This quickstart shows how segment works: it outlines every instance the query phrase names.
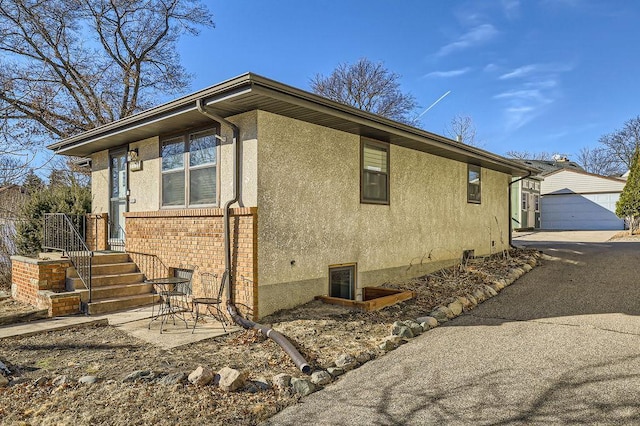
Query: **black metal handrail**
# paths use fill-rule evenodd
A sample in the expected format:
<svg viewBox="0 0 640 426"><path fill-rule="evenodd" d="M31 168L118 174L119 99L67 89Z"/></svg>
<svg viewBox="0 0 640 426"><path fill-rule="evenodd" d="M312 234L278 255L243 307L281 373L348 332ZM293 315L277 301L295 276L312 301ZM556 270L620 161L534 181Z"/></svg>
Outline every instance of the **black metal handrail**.
<svg viewBox="0 0 640 426"><path fill-rule="evenodd" d="M109 219L108 222L108 228L109 232L108 241L109 247L111 251L126 252L125 247L126 235L125 231L119 224L114 222Z"/></svg>
<svg viewBox="0 0 640 426"><path fill-rule="evenodd" d="M143 273L144 277L148 280L169 276L170 268L164 264L160 258L157 255L132 251L127 251L127 253L136 265L139 271Z"/></svg>
<svg viewBox="0 0 640 426"><path fill-rule="evenodd" d="M83 220L77 219L85 216L78 216L75 220L67 214L61 213L46 213L44 216L43 239L43 249L60 251L67 256L76 270L79 278L89 292L89 303L91 302L92 292L91 278L92 252L85 243L83 232L86 228Z"/></svg>

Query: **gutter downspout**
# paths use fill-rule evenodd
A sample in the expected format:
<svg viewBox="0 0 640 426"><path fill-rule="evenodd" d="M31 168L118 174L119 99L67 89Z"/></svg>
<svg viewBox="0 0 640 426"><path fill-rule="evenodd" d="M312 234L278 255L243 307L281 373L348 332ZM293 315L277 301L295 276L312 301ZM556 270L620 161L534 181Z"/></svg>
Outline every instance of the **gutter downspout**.
<svg viewBox="0 0 640 426"><path fill-rule="evenodd" d="M508 200L509 200L508 204L509 226L509 232L508 237L509 243L509 247L514 248L516 247L512 243L512 238L513 232L512 227L513 223L512 212L512 185L525 179L531 176L533 172L529 171L527 175L513 181L508 184Z"/></svg>
<svg viewBox="0 0 640 426"><path fill-rule="evenodd" d="M202 114L215 121L225 124L233 129L233 164L232 197L223 205L223 226L225 261L225 269L222 280L222 285L227 287L227 310L229 314L236 323L246 329L257 329L264 335L273 340L287 353L297 367L305 374L310 374L311 367L293 345L283 335L269 327L254 322L244 318L239 314L234 303L234 294L232 286L231 249L231 240L229 219L230 213L230 206L238 201L239 163L239 147L240 131L239 127L220 116L207 110L201 99L197 99L196 104L198 111Z"/></svg>

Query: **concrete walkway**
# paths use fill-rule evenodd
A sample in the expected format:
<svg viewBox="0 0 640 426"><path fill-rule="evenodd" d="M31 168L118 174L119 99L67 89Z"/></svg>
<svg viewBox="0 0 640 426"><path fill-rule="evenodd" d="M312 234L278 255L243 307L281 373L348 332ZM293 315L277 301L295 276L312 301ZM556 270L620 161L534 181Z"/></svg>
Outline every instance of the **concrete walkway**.
<svg viewBox="0 0 640 426"><path fill-rule="evenodd" d="M222 324L206 316L204 323L198 325L194 333L192 333L193 322L187 313L188 328L184 322L178 321L175 325L171 322L164 325L162 335L160 331L160 321L154 321L149 329L149 324L152 313L151 305L139 308L102 315L90 316L78 315L53 318L23 323L19 323L0 327L0 340L7 337L24 336L76 327L95 325L112 325L133 336L156 346L166 349L170 349L206 339L217 337L240 329L236 327L227 327L227 333L223 329Z"/></svg>
<svg viewBox="0 0 640 426"><path fill-rule="evenodd" d="M640 424L640 253L640 244L633 242L590 242L601 237L574 237L562 242L529 242L545 251L551 258L475 310L424 334L396 350L345 375L336 383L306 398L299 404L288 408L268 421L268 425L296 425L301 423L327 425L375 424L380 425L413 424L524 425L541 424Z"/></svg>

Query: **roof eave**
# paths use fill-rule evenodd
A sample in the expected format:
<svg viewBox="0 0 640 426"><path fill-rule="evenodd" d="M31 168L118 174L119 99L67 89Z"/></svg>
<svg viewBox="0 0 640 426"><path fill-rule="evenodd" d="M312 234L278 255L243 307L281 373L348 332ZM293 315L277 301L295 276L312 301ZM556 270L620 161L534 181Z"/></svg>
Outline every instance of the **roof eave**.
<svg viewBox="0 0 640 426"><path fill-rule="evenodd" d="M76 155L81 152L87 152L89 147L97 141L145 128L145 127L191 113L196 109L195 102L199 99L205 100L206 104L213 107L219 106L248 94L262 96L322 114L337 120L353 123L358 126L357 132L366 137L368 132L380 132L386 135L389 143L407 146L457 160L470 162L517 176L538 173L538 170L481 149L460 143L451 139L423 130L316 95L252 73L246 73L216 85L142 112L49 145L48 148L64 155Z"/></svg>

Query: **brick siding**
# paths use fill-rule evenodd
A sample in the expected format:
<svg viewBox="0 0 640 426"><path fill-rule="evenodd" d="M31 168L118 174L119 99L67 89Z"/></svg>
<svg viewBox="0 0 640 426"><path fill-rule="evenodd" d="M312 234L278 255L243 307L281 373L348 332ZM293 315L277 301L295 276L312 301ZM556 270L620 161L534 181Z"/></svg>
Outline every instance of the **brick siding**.
<svg viewBox="0 0 640 426"><path fill-rule="evenodd" d="M127 252L155 255L166 268L192 265L197 267L193 280L193 296L201 295L200 274L205 272L215 274L221 279L225 269L224 258L223 208L202 209L165 210L150 212L130 212L125 214L127 235L126 244ZM258 317L257 246L257 208L235 208L230 211L233 286L235 302L241 312L249 314L254 319ZM147 276L151 272L142 270Z"/></svg>
<svg viewBox="0 0 640 426"><path fill-rule="evenodd" d="M88 248L93 251L106 250L108 249L108 213L102 213L100 214L86 214L86 231L85 242Z"/></svg>

